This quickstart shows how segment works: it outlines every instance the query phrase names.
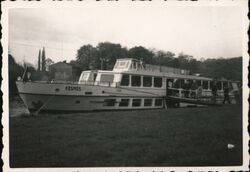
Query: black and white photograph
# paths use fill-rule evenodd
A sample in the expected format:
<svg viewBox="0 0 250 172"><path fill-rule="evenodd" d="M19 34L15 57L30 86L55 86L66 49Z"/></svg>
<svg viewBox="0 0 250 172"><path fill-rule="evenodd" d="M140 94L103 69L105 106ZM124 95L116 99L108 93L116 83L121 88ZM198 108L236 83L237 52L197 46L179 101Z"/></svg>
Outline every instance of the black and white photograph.
<svg viewBox="0 0 250 172"><path fill-rule="evenodd" d="M98 1L64 2L43 1L45 2L3 2L2 32L3 60L2 74L3 112L2 117L4 150L2 157L5 171L67 171L134 172L201 171L213 171L248 170L249 161L248 146L249 135L247 131L248 119L248 100L249 92L247 75L248 75L247 31L249 23L247 16L247 1L227 2L216 1L196 2L168 2L164 1L138 2L131 1L121 2Z"/></svg>

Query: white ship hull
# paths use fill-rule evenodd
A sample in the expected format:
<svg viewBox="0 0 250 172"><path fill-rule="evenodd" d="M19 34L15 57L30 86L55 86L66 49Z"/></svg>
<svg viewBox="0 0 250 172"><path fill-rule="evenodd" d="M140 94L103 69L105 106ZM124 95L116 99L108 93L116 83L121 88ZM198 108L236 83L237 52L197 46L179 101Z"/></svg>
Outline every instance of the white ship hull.
<svg viewBox="0 0 250 172"><path fill-rule="evenodd" d="M19 94L27 107L31 111L35 111L39 109L42 111L76 111L74 112L83 111L106 110L142 109L163 108L164 106L163 98L166 93L164 89L153 89L131 88L114 87L100 86L86 85L76 84L53 84L49 83L29 82L17 82ZM145 99L152 101L150 106L149 103L145 105ZM129 101L122 104L121 102L125 100ZM137 99L137 102L134 102L134 99ZM163 103L159 103L161 99Z"/></svg>

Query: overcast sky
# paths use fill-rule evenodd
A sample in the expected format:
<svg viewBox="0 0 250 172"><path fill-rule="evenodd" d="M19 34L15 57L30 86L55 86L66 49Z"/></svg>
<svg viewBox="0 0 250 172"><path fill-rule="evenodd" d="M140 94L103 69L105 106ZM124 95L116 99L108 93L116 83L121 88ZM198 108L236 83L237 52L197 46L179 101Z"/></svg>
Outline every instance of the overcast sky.
<svg viewBox="0 0 250 172"><path fill-rule="evenodd" d="M63 8L65 9L11 9L9 12L9 45L11 54L20 62L24 59L31 63L36 64L38 55L39 48L44 46L46 50L46 57L51 58L54 62L65 60L69 61L75 59L77 50L84 44L91 44L95 46L100 42L108 41L114 43L119 43L123 46L129 48L140 45L149 48L154 48L158 50L170 51L176 54L182 52L192 56L198 59L203 58L232 57L241 56L242 47L241 42L241 12L239 8L235 7L184 7L139 5L127 6L118 5L112 6L100 5L90 6L86 5L77 9Z"/></svg>

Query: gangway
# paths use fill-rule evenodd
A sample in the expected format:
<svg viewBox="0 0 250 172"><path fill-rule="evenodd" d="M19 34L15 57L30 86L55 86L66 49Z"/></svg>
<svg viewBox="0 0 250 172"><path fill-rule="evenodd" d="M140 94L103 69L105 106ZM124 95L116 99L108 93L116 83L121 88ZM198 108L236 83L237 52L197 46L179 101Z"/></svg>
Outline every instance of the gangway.
<svg viewBox="0 0 250 172"><path fill-rule="evenodd" d="M218 98L216 98L216 102L211 101L212 97L205 97L200 99L194 98L185 98L173 96L169 96L165 99L167 99L167 102L174 102L178 104L182 103L185 103L195 105L203 105L216 106L214 105L218 106L222 104L223 103L219 103ZM176 105L178 106L180 105Z"/></svg>
<svg viewBox="0 0 250 172"><path fill-rule="evenodd" d="M167 104L179 107L181 103L182 104L194 105L199 106L199 105L206 106L221 106L223 103L223 99L224 99L223 95L220 94L214 97L213 96L211 92L212 91L203 90L202 92L198 93L200 91L196 90L187 90L179 88L167 88L167 92L166 99ZM236 103L233 101L234 97L233 95L230 95L231 102L234 104Z"/></svg>

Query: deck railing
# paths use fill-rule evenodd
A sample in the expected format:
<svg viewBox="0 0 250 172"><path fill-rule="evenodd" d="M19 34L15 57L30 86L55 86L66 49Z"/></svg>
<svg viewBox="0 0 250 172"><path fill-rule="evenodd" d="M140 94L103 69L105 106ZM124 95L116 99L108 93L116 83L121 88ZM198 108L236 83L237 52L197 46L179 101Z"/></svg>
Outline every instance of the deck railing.
<svg viewBox="0 0 250 172"><path fill-rule="evenodd" d="M97 81L83 81L79 82L69 81L28 81L29 83L33 83L48 84L65 84L78 85L82 85L97 86L103 86L112 87L116 87L120 86L120 82L107 82L103 81L105 82L101 81L103 82Z"/></svg>
<svg viewBox="0 0 250 172"><path fill-rule="evenodd" d="M198 99L211 98L213 95L211 90L201 89L203 90L198 91L198 89L191 89L173 88L167 88L167 96L169 96L179 98L189 98ZM223 98L224 96L223 90L218 90L216 96L218 98ZM235 95L235 94L232 89L232 91L230 93L229 91L229 95L232 99Z"/></svg>

